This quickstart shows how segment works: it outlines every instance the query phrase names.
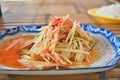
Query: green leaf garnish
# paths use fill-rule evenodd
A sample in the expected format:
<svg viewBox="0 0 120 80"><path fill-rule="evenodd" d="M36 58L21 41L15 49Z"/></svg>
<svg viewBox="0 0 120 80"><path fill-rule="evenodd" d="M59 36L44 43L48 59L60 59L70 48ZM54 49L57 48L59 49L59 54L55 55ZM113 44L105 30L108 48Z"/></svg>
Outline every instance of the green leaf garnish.
<svg viewBox="0 0 120 80"><path fill-rule="evenodd" d="M78 31L77 33L76 30L74 36L77 37L79 37Z"/></svg>
<svg viewBox="0 0 120 80"><path fill-rule="evenodd" d="M65 31L65 30L62 26L60 30L63 34Z"/></svg>
<svg viewBox="0 0 120 80"><path fill-rule="evenodd" d="M78 48L80 45L78 41L77 41L76 41Z"/></svg>
<svg viewBox="0 0 120 80"><path fill-rule="evenodd" d="M91 45L90 44L91 49L89 50L92 50L95 46L97 43L97 41L93 41Z"/></svg>

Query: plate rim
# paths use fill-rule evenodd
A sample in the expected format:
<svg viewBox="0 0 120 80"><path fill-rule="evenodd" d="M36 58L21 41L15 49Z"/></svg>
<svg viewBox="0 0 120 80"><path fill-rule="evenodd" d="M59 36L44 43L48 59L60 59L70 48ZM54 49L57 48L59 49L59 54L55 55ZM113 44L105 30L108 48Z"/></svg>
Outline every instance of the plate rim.
<svg viewBox="0 0 120 80"><path fill-rule="evenodd" d="M70 71L75 70L85 70L92 69L90 70L99 69L105 69L109 68L109 69L115 66L116 66L116 65L118 62L120 58L120 50L117 52L115 51L116 56L112 59L116 59L114 63L113 61L113 63L106 66L94 67L83 68L79 68L65 69L60 69L46 70L17 70L5 69L1 69L0 67L0 71L57 71L66 70L64 71L68 70L72 70ZM36 32L34 33L39 32L39 28L44 27L42 26L38 26L34 25L36 26L16 26L7 30L0 31L0 39L5 36L7 35L11 35L16 33L19 32ZM110 31L106 29L102 28L87 24L81 24L81 27L85 30L92 30L89 32L95 33L99 33L96 31L94 31L94 29L98 30L98 29L103 31L107 31L107 32L111 33L112 36L116 37L116 38L120 44L120 41L118 37L113 33ZM106 38L106 37L104 34L103 36ZM105 33L100 33L103 34ZM3 33L5 34L2 34Z"/></svg>

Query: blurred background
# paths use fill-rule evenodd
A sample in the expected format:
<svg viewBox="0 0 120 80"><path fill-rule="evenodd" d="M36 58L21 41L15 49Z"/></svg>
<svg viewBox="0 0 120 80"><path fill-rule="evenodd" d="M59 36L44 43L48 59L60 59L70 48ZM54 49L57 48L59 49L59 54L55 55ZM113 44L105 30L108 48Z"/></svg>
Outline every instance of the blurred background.
<svg viewBox="0 0 120 80"><path fill-rule="evenodd" d="M78 21L82 24L86 24L84 23L91 24L99 24L99 22L94 18L89 15L88 15L87 11L90 9L99 7L112 4L114 3L118 3L120 1L118 0L84 0L86 1L82 0L1 0L1 7L2 19L4 23L4 25L18 25L22 23L22 25L31 25L47 24L52 17L55 16L64 16L68 14L69 14L72 19Z"/></svg>

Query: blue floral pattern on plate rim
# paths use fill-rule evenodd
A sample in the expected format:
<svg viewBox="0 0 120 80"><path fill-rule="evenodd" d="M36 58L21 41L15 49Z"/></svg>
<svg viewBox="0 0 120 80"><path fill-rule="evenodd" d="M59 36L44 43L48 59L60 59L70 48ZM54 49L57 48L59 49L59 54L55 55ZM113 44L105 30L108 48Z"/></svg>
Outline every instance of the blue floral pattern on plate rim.
<svg viewBox="0 0 120 80"><path fill-rule="evenodd" d="M103 35L112 45L113 46L116 53L116 55L112 60L107 66L94 67L86 68L81 68L67 69L61 69L55 71L64 70L79 70L94 69L98 69L103 68L101 69L107 68L111 68L115 66L119 60L120 58L120 41L118 37L110 31L103 28L101 28L94 26L86 24L82 24L81 26L83 29L92 33L99 34ZM44 26L14 26L14 28L11 28L7 30L0 31L0 39L1 39L7 35L12 35L17 33L18 32L22 32L33 33L37 33L41 31L39 29ZM13 70L0 68L0 70L15 71ZM47 71L45 70L29 70L32 71ZM27 70L19 70L22 71L29 71Z"/></svg>

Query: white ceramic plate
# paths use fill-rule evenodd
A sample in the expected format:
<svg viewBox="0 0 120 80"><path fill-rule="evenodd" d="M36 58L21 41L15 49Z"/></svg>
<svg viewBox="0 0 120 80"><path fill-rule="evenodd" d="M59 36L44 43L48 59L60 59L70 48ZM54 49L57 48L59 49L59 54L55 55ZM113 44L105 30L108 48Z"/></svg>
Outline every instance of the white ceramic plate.
<svg viewBox="0 0 120 80"><path fill-rule="evenodd" d="M90 67L86 68L81 68L67 69L51 70L33 70L21 69L23 70L19 69L9 68L4 66L0 66L0 74L14 74L31 75L54 75L73 74L86 73L99 72L107 70L112 68L116 65L120 58L120 41L113 33L108 30L101 28L99 28L95 26L84 24L80 26L84 29L84 30L89 31L94 38L98 43L98 46L100 50L100 55L101 55L100 59L93 63ZM15 27L8 30L1 31L0 34L0 45L1 45L7 40L12 38L16 36L25 35L35 34L41 31L38 30L43 26L15 26Z"/></svg>

